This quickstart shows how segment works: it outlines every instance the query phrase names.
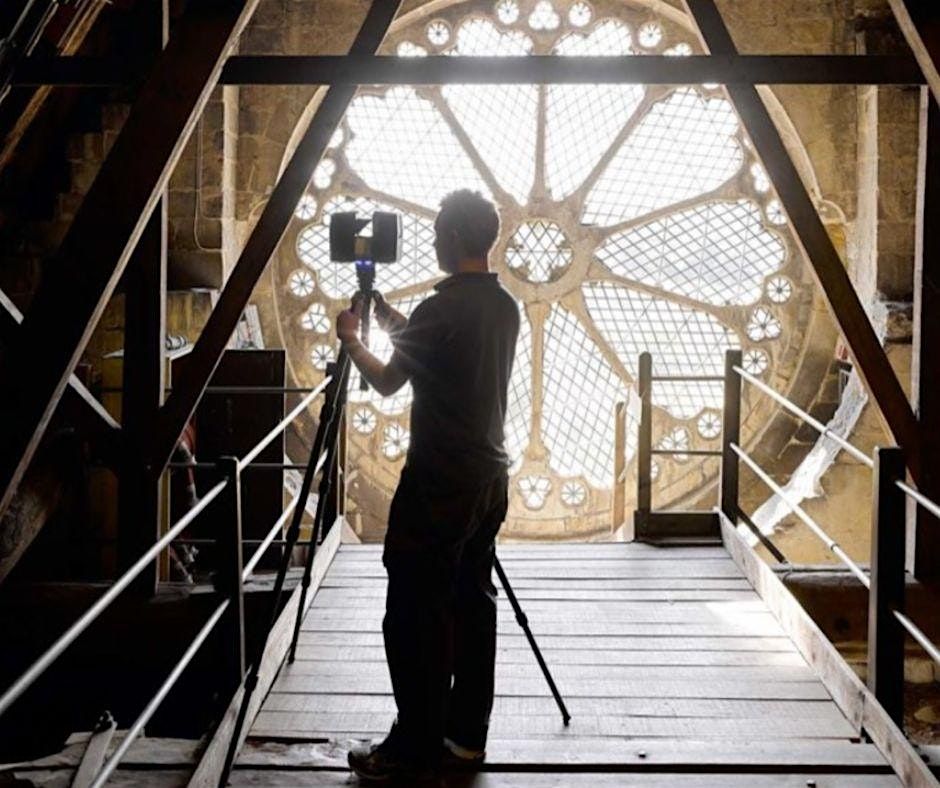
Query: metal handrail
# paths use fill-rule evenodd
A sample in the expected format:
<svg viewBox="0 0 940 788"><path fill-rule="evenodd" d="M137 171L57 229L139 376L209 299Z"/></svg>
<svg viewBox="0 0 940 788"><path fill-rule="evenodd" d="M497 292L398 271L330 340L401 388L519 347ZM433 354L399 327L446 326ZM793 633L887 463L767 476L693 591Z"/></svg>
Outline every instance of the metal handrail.
<svg viewBox="0 0 940 788"><path fill-rule="evenodd" d="M893 610L893 615L901 625L928 654L939 666L940 664L940 650L913 621L904 614L897 610Z"/></svg>
<svg viewBox="0 0 940 788"><path fill-rule="evenodd" d="M207 386L203 392L203 396L208 395L289 394L304 394L312 392L316 388L306 387L272 386L223 386ZM123 393L124 386L103 386L95 390L105 394L112 394ZM164 393L171 393L174 389L170 385L164 388Z"/></svg>
<svg viewBox="0 0 940 788"><path fill-rule="evenodd" d="M934 516L940 519L940 507L935 503L918 491L911 487L903 481L897 480L895 483L899 489L914 500Z"/></svg>
<svg viewBox="0 0 940 788"><path fill-rule="evenodd" d="M787 506L828 548L834 554L845 564L866 588L870 590L870 580L866 572L846 554L839 544L828 535L805 511L801 506L790 499L782 488L737 444L731 444L731 448L735 453Z"/></svg>
<svg viewBox="0 0 940 788"><path fill-rule="evenodd" d="M300 413L304 411L319 394L323 392L332 379L328 376L317 386L277 425L247 454L238 462L238 471L242 470L252 462Z"/></svg>
<svg viewBox="0 0 940 788"><path fill-rule="evenodd" d="M827 546L832 552L840 558L867 589L871 590L871 582L867 574L845 554L844 550L797 504L788 498L782 488L778 485L735 443L730 447L755 473ZM838 445L867 467L874 470L876 461L765 383L735 364L733 371L782 406ZM924 649L934 662L940 665L940 648L903 612L893 608L892 614L909 635ZM935 517L940 518L940 506L902 480L896 478L894 485Z"/></svg>
<svg viewBox="0 0 940 788"><path fill-rule="evenodd" d="M874 460L841 436L836 433L762 381L744 370L739 366L733 366L734 371L741 377L749 382L789 411L803 420L823 435L833 441L870 469L874 469ZM903 492L914 500L931 514L940 520L940 506L918 491L903 481L897 479L894 484Z"/></svg>
<svg viewBox="0 0 940 788"><path fill-rule="evenodd" d="M253 462L240 470L244 471L263 470L305 470L307 466L299 463L281 463L259 462ZM218 465L214 462L188 462L182 461L168 463L166 467L173 470L218 470Z"/></svg>
<svg viewBox="0 0 940 788"><path fill-rule="evenodd" d="M261 559L264 553L271 545L277 533L281 530L288 519L299 502L299 495L293 498L291 502L287 505L281 515L273 525L266 536L259 544L249 560L245 564L242 574L242 578L243 582L249 579L258 563Z"/></svg>
<svg viewBox="0 0 940 788"><path fill-rule="evenodd" d="M283 526L289 516L299 502L299 493L287 506L282 514L274 524L246 564L243 573L243 581L247 580L264 553L272 544L277 533ZM328 456L327 452L323 450L317 461L314 472L319 473L323 468Z"/></svg>
<svg viewBox="0 0 940 788"><path fill-rule="evenodd" d="M650 381L655 382L691 383L695 382L714 383L724 383L724 378L719 376L697 375L678 375L676 376L653 376Z"/></svg>
<svg viewBox="0 0 940 788"><path fill-rule="evenodd" d="M721 457L723 452L716 450L677 449L654 449L649 450L652 455L681 456Z"/></svg>
<svg viewBox="0 0 940 788"><path fill-rule="evenodd" d="M172 671L131 727L112 756L104 765L90 788L101 788L110 777L126 753L172 688L217 624L231 603L231 599L226 599L219 605L206 623L197 634Z"/></svg>
<svg viewBox="0 0 940 788"><path fill-rule="evenodd" d="M742 378L746 380L793 414L799 417L823 435L833 441L870 469L874 469L874 462L871 457L867 455L844 438L833 431L765 383L749 373L739 366L733 366L734 371Z"/></svg>
<svg viewBox="0 0 940 788"><path fill-rule="evenodd" d="M82 633L86 631L130 584L228 487L229 479L224 479L215 485L161 537L137 559L80 618L47 649L0 697L0 716L11 707ZM98 788L103 785L117 767L121 759L169 692L230 605L231 599L226 599L219 606L190 644L180 660L137 719L120 745L98 775L91 788ZM328 385L331 378L327 378L316 387L235 466L239 471L249 465ZM281 527L299 502L299 495L287 507L242 570L242 579L249 577ZM318 458L317 468L321 470L326 456Z"/></svg>
<svg viewBox="0 0 940 788"><path fill-rule="evenodd" d="M0 716L4 713L101 614L132 581L183 531L213 500L219 496L228 484L228 479L218 483L188 512L133 564L64 634L60 636L0 698Z"/></svg>

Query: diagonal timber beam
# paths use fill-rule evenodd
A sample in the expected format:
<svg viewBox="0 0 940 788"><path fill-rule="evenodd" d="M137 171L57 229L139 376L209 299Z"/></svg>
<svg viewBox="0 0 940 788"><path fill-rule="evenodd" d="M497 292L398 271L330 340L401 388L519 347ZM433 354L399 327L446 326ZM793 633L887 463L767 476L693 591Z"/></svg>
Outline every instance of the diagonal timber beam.
<svg viewBox="0 0 940 788"><path fill-rule="evenodd" d="M911 473L916 482L920 476L919 450L920 436L916 417L832 241L768 111L755 86L729 85L727 90L788 214L795 237L809 261L853 357L856 366L879 408L886 424L896 443L905 448ZM713 0L684 0L688 10L697 24L704 44L712 54L733 55L737 51L729 32Z"/></svg>
<svg viewBox="0 0 940 788"><path fill-rule="evenodd" d="M940 103L940 11L935 0L888 0L896 20L926 79L936 102Z"/></svg>
<svg viewBox="0 0 940 788"><path fill-rule="evenodd" d="M181 433L196 407L219 361L256 284L277 247L325 149L356 91L356 86L332 86L327 90L308 127L276 185L246 243L211 315L162 409L154 431L149 456L152 472L159 473L165 466ZM400 0L374 0L350 50L351 55L372 54L379 47L400 5Z"/></svg>
<svg viewBox="0 0 940 788"><path fill-rule="evenodd" d="M128 118L69 229L54 260L47 265L46 274L23 321L17 341L0 358L0 411L4 417L0 423L0 514L5 510L31 459L70 376L114 290L218 78L225 58L260 0L201 0L189 3L166 49L162 52L141 88Z"/></svg>

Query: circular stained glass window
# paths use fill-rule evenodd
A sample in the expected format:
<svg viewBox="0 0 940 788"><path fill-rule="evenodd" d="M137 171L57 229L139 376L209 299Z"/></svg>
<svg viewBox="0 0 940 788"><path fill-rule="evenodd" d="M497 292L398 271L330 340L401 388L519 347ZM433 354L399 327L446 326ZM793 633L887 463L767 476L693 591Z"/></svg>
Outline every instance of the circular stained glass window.
<svg viewBox="0 0 940 788"><path fill-rule="evenodd" d="M796 326L797 292L807 285L785 227L786 217L728 99L719 87L615 85L466 85L362 87L349 105L328 155L317 167L310 193L299 207L280 281L294 297L282 300L285 314L297 314L298 344L319 369L325 357L307 341L345 306L357 286L353 267L328 262L328 223L334 211L394 210L403 216L402 262L378 268L376 287L407 315L442 277L435 260L433 222L442 197L458 188L473 188L495 202L503 220L491 262L523 312L506 418L507 449L512 458L511 521L580 515L600 521L610 507L617 464L632 463L635 453L638 355L652 353L655 375L699 379L658 383L653 387L654 443L679 452L656 462L657 503L665 505L715 481L682 451L712 446L721 429L722 384L700 379L723 374L725 350L741 348L746 371L767 376L791 342L804 341ZM612 17L608 5L548 0L435 3L432 17L419 10L403 18L382 51L409 57L432 51L455 56L535 55L604 56L694 53L691 33L672 16L653 17L648 6L626 4ZM366 466L401 460L407 448L410 388L388 398L360 391L353 375L351 446ZM372 347L382 359L392 354L391 340L373 325ZM614 437L618 404L628 423L620 457ZM393 476L376 469L375 484L390 493Z"/></svg>

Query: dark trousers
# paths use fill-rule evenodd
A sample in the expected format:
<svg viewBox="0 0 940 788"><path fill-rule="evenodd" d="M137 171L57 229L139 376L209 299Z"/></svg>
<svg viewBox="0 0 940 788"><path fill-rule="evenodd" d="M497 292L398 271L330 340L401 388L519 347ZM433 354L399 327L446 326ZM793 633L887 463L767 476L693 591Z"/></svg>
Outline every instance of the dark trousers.
<svg viewBox="0 0 940 788"><path fill-rule="evenodd" d="M495 537L506 515L508 480L506 474L470 490L444 492L431 489L416 472L406 467L392 502L383 558L388 576L386 611L383 626L386 653L398 714L396 737L414 758L432 761L439 756L445 735L466 748L484 748L493 701L496 645L496 589L491 576L495 558Z"/></svg>

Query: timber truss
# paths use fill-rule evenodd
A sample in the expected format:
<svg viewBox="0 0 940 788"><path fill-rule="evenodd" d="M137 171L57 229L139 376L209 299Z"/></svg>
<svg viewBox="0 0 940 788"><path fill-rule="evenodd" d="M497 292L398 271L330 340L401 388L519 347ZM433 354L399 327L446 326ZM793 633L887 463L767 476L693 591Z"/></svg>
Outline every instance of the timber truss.
<svg viewBox="0 0 940 788"><path fill-rule="evenodd" d="M896 443L904 448L911 477L932 496L939 492L924 467L937 464L924 454L923 432L832 241L766 107L758 86L800 83L857 84L926 84L940 102L939 46L931 31L937 15L911 0L890 0L916 59L857 56L746 56L739 53L713 0L684 0L709 55L687 57L558 58L551 56L501 59L436 57L409 60L374 56L399 8L399 0L375 0L346 57L229 57L259 0L190 3L142 83L131 113L66 235L53 263L57 276L44 278L25 317L4 327L11 340L0 360L0 411L5 416L0 424L0 514L7 508L66 389L79 396L122 444L121 455L137 465L140 501L148 501L178 439L199 402L257 282L277 246L325 148L360 83L475 83L564 82L723 83L785 207L794 236L813 270L855 362ZM255 225L186 366L164 403L162 331L166 272L166 229L161 196L214 87L219 84L327 84L328 88ZM109 421L72 377L74 368L126 268L129 272L129 297L138 306L134 329L128 328L127 363L143 384L129 387L123 430ZM13 84L109 85L118 71L109 62L65 57L51 60L24 59L13 72ZM147 523L139 542L146 545L154 535L156 516L130 517L133 506L122 513L123 522ZM935 176L924 191L931 202L937 198ZM939 297L932 289L920 299L924 307ZM925 238L924 249L932 254L939 241ZM938 157L934 144L929 161Z"/></svg>

